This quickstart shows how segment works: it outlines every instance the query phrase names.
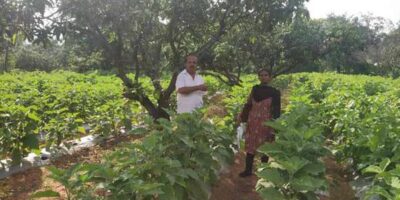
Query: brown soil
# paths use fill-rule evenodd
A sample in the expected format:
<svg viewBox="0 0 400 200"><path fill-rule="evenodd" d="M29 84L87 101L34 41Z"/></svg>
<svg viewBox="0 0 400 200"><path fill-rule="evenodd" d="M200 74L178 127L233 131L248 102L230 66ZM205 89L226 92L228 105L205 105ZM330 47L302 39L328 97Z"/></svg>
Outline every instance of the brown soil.
<svg viewBox="0 0 400 200"><path fill-rule="evenodd" d="M41 198L41 200L52 199L66 199L66 195L64 187L59 183L50 178L49 177L51 173L46 167L42 167L38 168L33 168L13 175L0 181L0 200L23 200L30 199L30 196L36 192L41 191L51 190L61 193L61 198ZM65 155L51 162L53 165L59 168L66 168L79 162L98 163L101 161L103 155L115 149L120 142L127 141L132 141L138 138L137 136L119 136L105 141L100 144L93 147L82 149L72 155Z"/></svg>
<svg viewBox="0 0 400 200"><path fill-rule="evenodd" d="M255 186L257 182L257 177L254 175L250 177L245 178L241 178L237 175L244 169L244 163L245 155L242 153L240 153L235 156L235 161L234 163L226 174L221 175L220 180L213 186L212 191L211 200L260 200L261 198L255 190ZM326 158L324 160L326 167L326 177L328 181L329 185L329 197L324 196L320 196L320 200L352 200L356 199L354 192L349 184L351 177L347 170L345 166L339 164L332 158Z"/></svg>
<svg viewBox="0 0 400 200"><path fill-rule="evenodd" d="M219 181L213 186L212 190L212 194L210 200L261 200L261 198L255 190L255 186L257 182L257 177L254 175L244 178L239 177L238 175L244 168L244 163L245 155L242 153L238 153L235 157L234 164L230 168L226 174L222 174Z"/></svg>
<svg viewBox="0 0 400 200"><path fill-rule="evenodd" d="M325 164L326 168L326 179L328 180L329 186L329 195L331 200L356 200L355 193L349 184L349 181L353 178L347 169L347 167L336 162L334 158L330 157L324 159Z"/></svg>

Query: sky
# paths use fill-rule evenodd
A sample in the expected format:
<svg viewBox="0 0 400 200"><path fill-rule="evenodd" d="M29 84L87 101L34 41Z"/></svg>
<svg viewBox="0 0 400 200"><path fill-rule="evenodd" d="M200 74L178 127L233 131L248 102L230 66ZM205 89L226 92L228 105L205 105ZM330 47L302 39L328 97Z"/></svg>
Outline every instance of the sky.
<svg viewBox="0 0 400 200"><path fill-rule="evenodd" d="M305 4L310 13L311 18L324 18L328 15L332 13L336 15L340 15L345 14L349 16L359 16L363 14L371 13L375 16L383 17L391 20L396 25L400 20L400 0L310 0Z"/></svg>

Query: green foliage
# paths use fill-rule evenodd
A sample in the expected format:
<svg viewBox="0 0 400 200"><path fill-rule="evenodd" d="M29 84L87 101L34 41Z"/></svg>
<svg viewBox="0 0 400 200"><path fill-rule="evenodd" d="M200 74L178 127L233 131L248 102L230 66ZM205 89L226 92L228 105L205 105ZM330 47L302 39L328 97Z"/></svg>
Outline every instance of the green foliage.
<svg viewBox="0 0 400 200"><path fill-rule="evenodd" d="M29 153L30 151L39 149L39 143L36 137L40 118L35 114L36 110L32 107L28 108L20 105L11 105L7 107L5 104L1 104L0 109L0 122L2 125L0 129L1 143L0 151L2 158L7 157L12 157L14 162L20 162L21 158Z"/></svg>
<svg viewBox="0 0 400 200"><path fill-rule="evenodd" d="M39 148L39 143L38 138L42 135L46 135L45 143L41 143L47 147L60 144L66 139L71 139L86 134L83 124L87 124L92 128L91 133L95 133L103 135L118 134L123 126L128 132L134 124L138 124L141 119L136 116L143 110L136 104L125 100L122 95L122 88L118 79L111 76L107 77L94 74L83 75L69 72L57 72L49 74L37 72L29 73L14 73L1 75L0 83L0 125L1 123L0 134L1 138L0 142L1 146L0 150L2 158L11 158L17 162L31 151L37 152Z"/></svg>
<svg viewBox="0 0 400 200"><path fill-rule="evenodd" d="M267 164L262 164L258 170L257 175L260 179L257 185L257 190L265 199L269 199L269 194L281 199L317 199L316 190L327 190L327 183L325 179L325 168L321 158L330 154L324 146L325 137L323 135L324 126L315 123L320 117L318 110L310 105L299 103L289 112L284 114L278 121L272 122L268 122L267 125L272 127L276 132L276 142L261 146L258 151L271 157L272 161Z"/></svg>
<svg viewBox="0 0 400 200"><path fill-rule="evenodd" d="M4 52L4 59L2 63L3 67L1 71L9 71L9 57L12 52L12 48L17 44L17 41L22 41L26 39L34 43L48 43L49 32L44 27L44 15L45 9L52 6L52 0L39 0L35 1L31 0L23 0L19 1L7 0L2 0L0 4L0 54L2 57Z"/></svg>
<svg viewBox="0 0 400 200"><path fill-rule="evenodd" d="M400 192L400 164L396 164L394 167L389 158L385 158L380 162L378 166L374 165L371 165L364 169L363 172L365 174L373 174L375 175L372 188L370 188L365 196L365 200L377 195L384 198L390 200L397 200L399 196Z"/></svg>
<svg viewBox="0 0 400 200"><path fill-rule="evenodd" d="M238 83L242 65L248 65L247 59L236 58L244 51L236 51L236 39L242 36L236 36L245 33L242 28L250 30L261 26L263 30L253 35L264 35L272 32L275 26L281 23L290 23L291 19L299 13L304 13L304 0L242 1L221 1L205 0L167 1L121 1L61 0L57 1L58 15L53 21L51 26L57 38L62 38L73 44L78 44L86 55L101 54L102 65L116 70L118 76L123 80L126 96L132 100L138 101L155 119L161 118L170 118L164 109L170 109L169 101L174 89L175 80L177 75L182 68L185 55L193 52L198 54L200 67L207 73L211 74L232 85ZM147 93L142 90L143 84L138 80L140 76L149 77L152 83L152 93ZM172 71L168 86L162 86L161 80L164 74L170 75ZM135 78L126 76L129 71L135 71ZM153 97L156 101L150 101Z"/></svg>
<svg viewBox="0 0 400 200"><path fill-rule="evenodd" d="M15 53L15 68L20 69L26 71L32 71L36 70L45 71L49 71L53 70L57 68L57 64L53 54L49 54L49 53L44 51L51 51L51 49L42 49L41 50L39 46L26 46L21 48L17 48L16 52Z"/></svg>
<svg viewBox="0 0 400 200"><path fill-rule="evenodd" d="M32 199L36 198L51 197L60 197L59 193L49 190L45 190L47 191L42 191L38 192L31 196Z"/></svg>
<svg viewBox="0 0 400 200"><path fill-rule="evenodd" d="M379 67L374 70L380 75L389 75L394 78L398 78L400 75L400 46L399 48L400 40L400 25L398 25L397 29L389 33L387 37L385 37L381 44L380 42L378 53L378 58L380 58L377 63Z"/></svg>
<svg viewBox="0 0 400 200"><path fill-rule="evenodd" d="M220 103L210 99L210 104L217 104L228 111L225 117L206 119L201 113L184 114L173 117L171 121L160 119L156 123L150 118L142 118L142 109L137 105L123 99L119 81L114 77L106 77L95 74L83 75L65 72L54 73L49 75L36 72L27 74L19 73L2 75L1 79L0 118L2 125L2 156L7 157L20 157L31 151L36 151L40 143L35 139L40 132L48 132L48 143L57 144L65 138L71 138L84 133L83 124L89 124L93 129L93 133L110 134L117 134L122 126L129 130L135 124L145 121L147 126L136 129L131 133L147 135L139 142L129 144L108 156L101 165L80 164L74 171L60 179L69 190L72 198L92 198L119 199L133 196L138 199L156 198L171 199L204 199L207 195L209 184L216 180L218 171L224 163L230 163L233 154L229 146L232 141L234 118L247 98L252 86L257 84L255 75L244 76L242 86L222 87L217 79L206 77L206 82L211 83L210 93L219 92L222 98ZM289 103L280 119L267 124L276 130L276 139L275 143L265 145L258 150L272 157L271 163L260 165L257 174L260 178L257 188L263 198L290 199L316 199L316 191L326 190L325 171L321 158L332 153L341 162L351 161L350 165L356 174L363 176L373 176L374 180L370 189L367 193L367 197L378 195L389 198L398 196L398 167L400 160L398 137L400 132L400 121L399 104L400 92L397 86L400 80L395 80L366 76L349 76L330 73L301 73L282 76L275 79L272 84L283 91L290 90ZM148 79L138 79L144 86L141 90L151 93L152 89ZM161 81L164 86L169 83ZM156 97L150 99L155 102Z"/></svg>
<svg viewBox="0 0 400 200"><path fill-rule="evenodd" d="M232 135L225 134L223 127L218 128L202 117L202 113L196 113L178 115L170 121L161 119L154 123L151 119L143 131L147 132L144 138L131 144L127 144L111 154L100 164L79 164L67 170L52 169L52 178L63 184L74 199L86 198L115 199L208 199L210 184L216 181L219 170L225 165L232 162L233 153L229 146L232 140ZM106 191L106 195L101 195L101 191Z"/></svg>
<svg viewBox="0 0 400 200"><path fill-rule="evenodd" d="M295 74L281 78L288 78L290 92L290 104L286 109L287 113L280 119L283 121L294 112L294 120L282 123L281 126L274 127L279 131L283 127L291 127L298 123L304 130L300 132L302 136L313 135L314 130L327 140L326 144L314 141L315 144L309 144L315 147L322 145L331 150L339 161L344 162L350 161L350 165L356 173L361 175L362 170L367 177L374 173L375 179L368 193L368 198L374 195L380 195L387 198L396 196L400 193L396 188L398 176L392 172L399 163L400 157L398 140L400 129L399 95L397 87L398 81L379 77L359 76L349 76L324 73L326 74ZM282 142L286 142L287 138L296 138L298 142L295 146L301 145L305 138L299 137L294 130L289 137L285 137L278 134L276 144L266 147L273 158L273 152L282 153L276 145ZM305 153L296 157L289 157L292 164L288 165L284 160L283 165L288 175L303 165L307 163L301 156ZM301 185L300 189L311 189ZM301 110L309 106L309 110ZM283 195L284 190L280 189ZM315 156L320 155L316 152ZM289 148L285 146L285 150Z"/></svg>
<svg viewBox="0 0 400 200"><path fill-rule="evenodd" d="M119 73L130 72L151 77L155 81L167 73L177 73L182 67L183 56L192 51L199 54L201 68L231 84L238 84L240 74L252 72L261 67L270 69L275 74L304 71L333 71L357 74L377 74L395 77L399 77L399 27L394 27L392 31L386 34L391 24L383 18L366 15L359 17L332 15L325 19L311 20L304 4L305 0L235 1L212 1L208 0L196 1L121 1L111 2L107 1L45 0L29 0L13 1L7 0L2 2L0 18L0 44L1 54L0 61L6 71L17 61L21 69L29 69L50 70L55 68L72 69L81 72L94 69L108 70L118 68ZM26 47L24 40L35 43L44 43L46 47L53 42L48 38L57 38L61 47L56 51L52 48L47 49L45 54L32 50L32 54L17 51ZM159 98L164 98L162 91L158 84L155 88ZM48 16L44 16L45 9L52 11Z"/></svg>

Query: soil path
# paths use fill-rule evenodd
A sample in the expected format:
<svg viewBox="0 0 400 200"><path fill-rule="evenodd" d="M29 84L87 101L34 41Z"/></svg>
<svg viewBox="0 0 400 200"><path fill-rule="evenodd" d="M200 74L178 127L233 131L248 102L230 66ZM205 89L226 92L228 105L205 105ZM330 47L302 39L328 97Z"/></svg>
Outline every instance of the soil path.
<svg viewBox="0 0 400 200"><path fill-rule="evenodd" d="M230 167L228 172L221 175L217 183L213 186L212 190L212 194L210 200L262 200L258 194L255 190L255 186L257 182L257 177L254 175L244 178L239 177L238 175L244 168L244 161L245 157L244 153L239 153L235 155L234 164Z"/></svg>
<svg viewBox="0 0 400 200"><path fill-rule="evenodd" d="M213 186L212 190L212 194L210 200L261 200L261 198L255 190L255 187L257 182L257 178L255 175L248 177L242 178L237 175L244 169L244 161L245 157L244 153L239 153L235 155L235 160L233 165L229 169L227 173L221 175L221 176L217 183ZM351 179L350 175L346 169L346 168L339 164L332 158L325 158L324 162L326 166L326 176L329 186L329 197L324 196L320 196L320 200L356 200L355 194L350 185L349 182Z"/></svg>

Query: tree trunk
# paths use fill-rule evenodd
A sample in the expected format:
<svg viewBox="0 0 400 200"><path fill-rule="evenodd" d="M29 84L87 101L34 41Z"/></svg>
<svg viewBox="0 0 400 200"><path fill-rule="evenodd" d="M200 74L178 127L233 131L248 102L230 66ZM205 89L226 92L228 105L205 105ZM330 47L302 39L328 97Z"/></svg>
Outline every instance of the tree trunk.
<svg viewBox="0 0 400 200"><path fill-rule="evenodd" d="M8 59L9 53L8 44L6 43L5 51L4 62L4 72L7 72L8 70Z"/></svg>
<svg viewBox="0 0 400 200"><path fill-rule="evenodd" d="M242 66L240 63L236 63L238 64L238 71L237 76L237 80L236 80L239 85L240 83L240 78L241 74Z"/></svg>
<svg viewBox="0 0 400 200"><path fill-rule="evenodd" d="M122 65L118 65L117 70L118 68L118 76L123 82L126 89L124 93L125 97L131 100L138 101L148 112L152 116L154 120L160 119L161 118L170 119L169 115L164 109L170 109L170 97L172 93L175 89L175 82L177 77L177 73L174 73L172 77L168 88L162 91L157 102L158 105L155 105L145 93L145 92L141 90L141 85L137 85L141 83L134 84L131 79L127 77Z"/></svg>

